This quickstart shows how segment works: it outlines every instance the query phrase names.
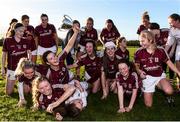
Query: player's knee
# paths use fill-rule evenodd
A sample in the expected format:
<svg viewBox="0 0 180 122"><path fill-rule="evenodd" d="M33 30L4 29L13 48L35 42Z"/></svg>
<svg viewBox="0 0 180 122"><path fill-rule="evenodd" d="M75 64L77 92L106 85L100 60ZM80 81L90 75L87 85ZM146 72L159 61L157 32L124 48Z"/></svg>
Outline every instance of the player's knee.
<svg viewBox="0 0 180 122"><path fill-rule="evenodd" d="M173 94L173 90L171 86L170 88L165 89L164 92L169 95L172 95Z"/></svg>
<svg viewBox="0 0 180 122"><path fill-rule="evenodd" d="M146 107L150 108L151 106L152 108L152 102L148 102L146 101L145 103Z"/></svg>

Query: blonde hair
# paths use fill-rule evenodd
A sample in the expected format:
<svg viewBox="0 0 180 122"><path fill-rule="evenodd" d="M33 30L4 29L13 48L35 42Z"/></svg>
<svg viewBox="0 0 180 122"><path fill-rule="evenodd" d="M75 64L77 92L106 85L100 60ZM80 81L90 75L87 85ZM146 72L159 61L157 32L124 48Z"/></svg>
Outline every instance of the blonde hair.
<svg viewBox="0 0 180 122"><path fill-rule="evenodd" d="M32 83L32 95L33 105L33 109L37 110L39 108L39 104L38 100L39 96L41 93L39 91L38 87L40 83L44 81L48 81L49 80L45 77L43 76L39 76L35 78Z"/></svg>
<svg viewBox="0 0 180 122"><path fill-rule="evenodd" d="M18 63L17 67L15 71L15 75L18 76L22 75L23 74L23 70L27 68L33 68L35 71L35 64L33 62L26 58L21 58Z"/></svg>
<svg viewBox="0 0 180 122"><path fill-rule="evenodd" d="M153 33L147 30L143 30L142 32L141 30L140 36L147 39L149 42L150 40L152 44L156 45L155 41L155 37Z"/></svg>

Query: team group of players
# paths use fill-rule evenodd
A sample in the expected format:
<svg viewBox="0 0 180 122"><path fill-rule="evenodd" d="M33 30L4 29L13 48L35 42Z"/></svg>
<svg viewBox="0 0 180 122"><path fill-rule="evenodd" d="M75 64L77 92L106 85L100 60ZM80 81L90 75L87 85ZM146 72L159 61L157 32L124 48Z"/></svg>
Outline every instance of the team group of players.
<svg viewBox="0 0 180 122"><path fill-rule="evenodd" d="M19 99L18 106L24 106L27 102L24 97L24 93L32 93L33 107L35 109L41 108L50 113L54 114L57 120L62 120L64 115L77 116L87 105L87 100L86 100L88 93L96 93L101 90L103 94L101 99L106 99L110 91L114 92L118 95L119 105L118 113L128 112L131 111L134 105L138 92L142 91L144 98L144 102L147 107L151 107L153 103L153 95L156 86L163 91L164 91L167 96L171 96L173 93L173 89L169 81L166 77L165 70L167 65L171 70L177 74L177 81L180 74L180 16L177 14L173 14L168 17L168 21L171 26L169 30L160 29L159 24L150 22L149 16L146 11L141 18L143 23L138 29L139 39L141 47L135 53L133 62L129 62L129 51L127 50L126 39L125 37L120 37L118 30L111 19L106 20L106 27L102 29L100 36L100 40L104 48L103 52L97 53L98 37L97 31L93 27L94 21L91 17L87 18L85 31L80 31L80 23L76 20L73 21L72 27L68 32L65 39L62 43L62 49L61 53L57 54L58 48L58 37L55 28L53 24L48 23L48 17L45 13L40 16L41 24L33 28L33 26L29 25L29 18L26 14L22 16L22 23L18 23L15 19L11 22L3 44L2 59L2 75L7 77L6 88L6 94L11 95L15 84L18 79L18 85ZM80 82L80 67L84 65L83 81ZM37 56L41 56L42 64L37 64L36 62ZM124 104L124 98L129 96L130 100L128 104ZM173 59L174 51L175 55L176 67L171 60ZM76 69L75 76L71 71L72 67ZM7 71L5 67L7 61Z"/></svg>

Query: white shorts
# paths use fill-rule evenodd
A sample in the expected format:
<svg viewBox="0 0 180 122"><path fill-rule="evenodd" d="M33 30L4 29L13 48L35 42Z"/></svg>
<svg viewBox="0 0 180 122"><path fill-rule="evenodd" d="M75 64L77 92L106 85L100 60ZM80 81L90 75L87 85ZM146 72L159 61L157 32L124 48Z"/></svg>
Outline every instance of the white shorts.
<svg viewBox="0 0 180 122"><path fill-rule="evenodd" d="M84 77L86 81L90 79L92 77L85 71Z"/></svg>
<svg viewBox="0 0 180 122"><path fill-rule="evenodd" d="M16 80L15 73L15 71L7 69L7 79L10 80Z"/></svg>
<svg viewBox="0 0 180 122"><path fill-rule="evenodd" d="M49 51L47 50L54 52L52 53L56 53L57 49L56 46L53 46L49 48L45 48L41 46L38 46L37 51L37 55L41 55L41 56L47 51Z"/></svg>
<svg viewBox="0 0 180 122"><path fill-rule="evenodd" d="M166 74L165 73L161 73L163 74L159 77L156 77L148 75L146 75L146 79L142 80L143 85L142 90L144 92L155 92L155 87L159 82L161 79L166 78Z"/></svg>
<svg viewBox="0 0 180 122"><path fill-rule="evenodd" d="M180 45L177 45L176 49L175 60L176 61L180 61Z"/></svg>

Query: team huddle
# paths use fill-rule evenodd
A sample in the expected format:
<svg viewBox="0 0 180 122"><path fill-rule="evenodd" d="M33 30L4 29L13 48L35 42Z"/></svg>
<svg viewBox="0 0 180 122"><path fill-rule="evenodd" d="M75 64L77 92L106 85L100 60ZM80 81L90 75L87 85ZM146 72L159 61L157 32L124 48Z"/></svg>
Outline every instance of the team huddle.
<svg viewBox="0 0 180 122"><path fill-rule="evenodd" d="M6 95L12 95L17 80L18 82L18 87L19 99L18 106L21 107L27 104L24 94L28 93L32 94L33 108L34 110L43 109L47 112L52 113L57 120L62 120L64 116L68 116L75 117L79 115L81 111L85 109L88 104L87 98L89 94L93 94L98 92L102 92L102 96L101 99L108 99L109 91L117 94L119 104L118 113L130 112L133 108L135 102L139 94L143 94L144 98L144 102L147 107L151 107L153 103L153 94L155 91L156 86L163 91L168 99L172 102L175 100L171 97L174 91L169 79L166 76L166 68L167 66L172 70L169 75L170 79L174 79L174 72L177 76L177 80L179 80L180 74L180 16L177 14L173 14L168 17L168 20L171 27L170 29L160 29L160 25L154 22L150 22L150 18L147 12L145 12L142 17L142 25L140 25L137 31L141 47L138 48L134 55L134 60L130 62L130 56L127 47L127 41L125 37L121 37L121 35L111 19L106 20L105 26L100 33L100 38L98 38L97 30L93 27L94 23L93 18L89 17L86 22L85 31L80 30L80 21L74 20L71 27L68 32L65 39L61 43L62 47L62 51L58 54L58 47L59 39L57 35L55 25L48 23L49 18L45 13L40 16L41 24L35 27L29 25L29 15L23 15L21 19L23 23L19 23L16 19L12 20L4 41L3 40L2 57L2 65L1 72L3 77L6 77ZM99 53L97 50L100 41L104 49ZM79 69L84 65L84 72L82 77ZM129 97L129 104L125 104L123 100ZM41 63L37 63L37 56L41 58ZM73 73L71 69L76 69Z"/></svg>

